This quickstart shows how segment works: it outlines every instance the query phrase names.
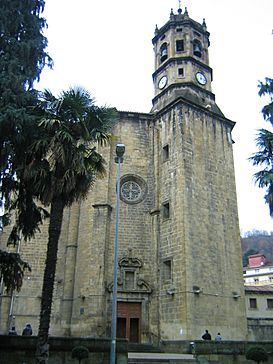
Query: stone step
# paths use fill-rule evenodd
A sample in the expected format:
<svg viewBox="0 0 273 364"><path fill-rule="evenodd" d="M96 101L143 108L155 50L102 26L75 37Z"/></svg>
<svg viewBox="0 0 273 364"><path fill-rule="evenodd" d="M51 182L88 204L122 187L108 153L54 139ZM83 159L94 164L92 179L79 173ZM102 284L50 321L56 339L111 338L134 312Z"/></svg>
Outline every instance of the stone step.
<svg viewBox="0 0 273 364"><path fill-rule="evenodd" d="M134 360L128 360L128 364L195 364L198 362L194 361L185 359L167 360L160 360L148 359L136 360L132 359Z"/></svg>
<svg viewBox="0 0 273 364"><path fill-rule="evenodd" d="M133 343L129 342L128 345L128 352L132 352L133 353L137 352L144 353L158 353L160 352L160 348L154 345L143 343Z"/></svg>
<svg viewBox="0 0 273 364"><path fill-rule="evenodd" d="M137 352L138 353L133 353L129 352L128 355L128 364L150 364L148 363L155 364L193 364L197 363L195 357L194 359L193 355L187 354L182 354L160 353L151 353L145 352L141 353Z"/></svg>

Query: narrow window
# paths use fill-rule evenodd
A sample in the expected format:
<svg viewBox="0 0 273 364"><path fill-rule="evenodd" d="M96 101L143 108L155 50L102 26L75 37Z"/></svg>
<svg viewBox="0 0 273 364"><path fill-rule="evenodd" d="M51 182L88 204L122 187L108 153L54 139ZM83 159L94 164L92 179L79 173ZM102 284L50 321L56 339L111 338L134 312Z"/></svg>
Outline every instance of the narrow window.
<svg viewBox="0 0 273 364"><path fill-rule="evenodd" d="M163 261L162 272L162 277L163 281L170 281L172 278L172 262L169 258L168 260Z"/></svg>
<svg viewBox="0 0 273 364"><path fill-rule="evenodd" d="M133 271L125 271L125 288L126 290L130 290L134 289L134 277L135 275Z"/></svg>
<svg viewBox="0 0 273 364"><path fill-rule="evenodd" d="M163 218L165 219L169 219L170 217L170 206L169 202L167 202L163 204Z"/></svg>
<svg viewBox="0 0 273 364"><path fill-rule="evenodd" d="M165 161L169 159L169 146L167 143L163 148L163 161Z"/></svg>
<svg viewBox="0 0 273 364"><path fill-rule="evenodd" d="M193 54L198 57L200 58L202 55L202 48L201 44L198 40L194 40L193 43Z"/></svg>
<svg viewBox="0 0 273 364"><path fill-rule="evenodd" d="M178 68L178 76L180 77L184 77L184 69L182 68Z"/></svg>
<svg viewBox="0 0 273 364"><path fill-rule="evenodd" d="M249 307L252 309L256 309L257 307L257 302L256 298L250 298L249 301Z"/></svg>
<svg viewBox="0 0 273 364"><path fill-rule="evenodd" d="M167 43L164 43L160 48L160 61L161 63L165 61L168 58Z"/></svg>
<svg viewBox="0 0 273 364"><path fill-rule="evenodd" d="M182 40L176 40L176 51L179 52L184 51L184 41Z"/></svg>
<svg viewBox="0 0 273 364"><path fill-rule="evenodd" d="M273 309L273 299L267 299L267 308L269 309Z"/></svg>

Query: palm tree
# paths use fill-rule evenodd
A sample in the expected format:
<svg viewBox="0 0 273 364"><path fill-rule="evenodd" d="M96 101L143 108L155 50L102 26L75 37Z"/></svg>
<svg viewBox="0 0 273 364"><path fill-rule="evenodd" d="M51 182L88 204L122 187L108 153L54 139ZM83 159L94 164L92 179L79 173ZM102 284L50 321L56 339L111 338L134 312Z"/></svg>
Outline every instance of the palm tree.
<svg viewBox="0 0 273 364"><path fill-rule="evenodd" d="M30 153L32 157L25 171L25 180L32 186L34 195L46 206L50 206L50 219L48 233L48 242L42 293L40 317L36 355L36 364L46 364L48 356L48 337L58 248L58 243L61 230L64 208L85 197L97 178L103 177L105 171L103 158L96 150L95 143L106 144L110 138L110 129L116 114L115 110L104 107L97 107L87 91L81 88L75 88L68 91L63 91L58 99L48 90L44 91L41 97L41 107L44 112L44 116L38 126L42 131L40 139L33 143Z"/></svg>

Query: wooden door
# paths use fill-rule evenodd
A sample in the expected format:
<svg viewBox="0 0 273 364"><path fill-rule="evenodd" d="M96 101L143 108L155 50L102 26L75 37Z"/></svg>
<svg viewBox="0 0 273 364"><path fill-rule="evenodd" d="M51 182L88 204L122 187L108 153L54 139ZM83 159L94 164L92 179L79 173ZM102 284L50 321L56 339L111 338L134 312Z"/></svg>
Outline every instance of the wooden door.
<svg viewBox="0 0 273 364"><path fill-rule="evenodd" d="M117 338L127 338L131 342L140 342L140 336L141 314L141 303L123 302L117 302Z"/></svg>

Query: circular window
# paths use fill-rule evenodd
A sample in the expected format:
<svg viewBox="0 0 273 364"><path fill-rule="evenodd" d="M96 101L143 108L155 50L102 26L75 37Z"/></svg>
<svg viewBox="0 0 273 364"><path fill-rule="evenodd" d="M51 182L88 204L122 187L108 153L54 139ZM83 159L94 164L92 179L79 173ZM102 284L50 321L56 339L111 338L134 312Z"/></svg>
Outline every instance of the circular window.
<svg viewBox="0 0 273 364"><path fill-rule="evenodd" d="M129 201L133 202L139 199L139 198L141 194L141 187L134 181L128 181L122 184L121 192L124 198Z"/></svg>
<svg viewBox="0 0 273 364"><path fill-rule="evenodd" d="M142 201L146 195L147 191L147 186L145 182L141 177L133 175L126 175L121 178L121 191L120 196L123 201L130 204L134 204L138 203Z"/></svg>

